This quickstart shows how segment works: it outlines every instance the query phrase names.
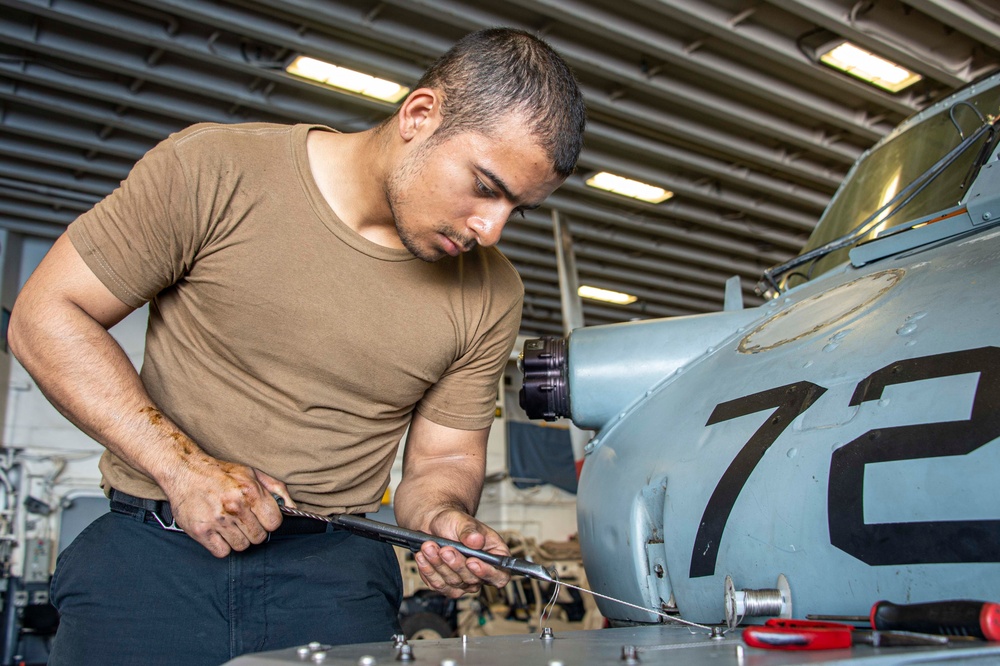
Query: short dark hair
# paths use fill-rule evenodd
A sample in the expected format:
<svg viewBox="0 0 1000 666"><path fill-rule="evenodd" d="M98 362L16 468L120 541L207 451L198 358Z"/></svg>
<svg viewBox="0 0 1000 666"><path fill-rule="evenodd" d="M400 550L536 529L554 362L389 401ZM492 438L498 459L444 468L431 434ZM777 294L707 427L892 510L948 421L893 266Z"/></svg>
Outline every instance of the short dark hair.
<svg viewBox="0 0 1000 666"><path fill-rule="evenodd" d="M466 35L434 63L419 80L416 86L438 89L443 93L442 122L435 133L440 139L459 132L472 131L488 135L498 119L513 111L525 114L529 123L528 130L552 160L555 173L566 178L573 172L582 147L586 116L584 101L574 74L560 55L541 39L526 31L510 28L489 28Z"/></svg>

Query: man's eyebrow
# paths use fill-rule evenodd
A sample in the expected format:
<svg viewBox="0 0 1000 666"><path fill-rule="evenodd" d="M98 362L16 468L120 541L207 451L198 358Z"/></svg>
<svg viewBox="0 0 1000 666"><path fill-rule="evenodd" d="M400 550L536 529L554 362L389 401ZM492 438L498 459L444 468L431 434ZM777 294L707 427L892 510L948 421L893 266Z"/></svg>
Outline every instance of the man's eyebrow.
<svg viewBox="0 0 1000 666"><path fill-rule="evenodd" d="M493 182L502 192L507 199L516 204L520 204L521 198L513 194L501 178L490 170L480 165L478 166L479 170ZM534 208L538 206L525 206L525 208Z"/></svg>

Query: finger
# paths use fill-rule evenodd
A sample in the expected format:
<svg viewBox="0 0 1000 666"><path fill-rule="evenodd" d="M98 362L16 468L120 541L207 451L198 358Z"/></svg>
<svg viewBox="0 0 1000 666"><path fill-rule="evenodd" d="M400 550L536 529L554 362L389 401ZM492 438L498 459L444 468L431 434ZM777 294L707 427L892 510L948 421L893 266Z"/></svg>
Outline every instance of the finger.
<svg viewBox="0 0 1000 666"><path fill-rule="evenodd" d="M295 507L290 498L285 484L259 470L251 468L257 481L264 492L259 495L255 493L248 495L249 507L252 517L243 518L250 529L247 534L254 543L260 543L267 538L267 534L277 529L282 522L283 518L275 498L279 496L287 506ZM254 523L259 524L265 533L259 535L254 528Z"/></svg>
<svg viewBox="0 0 1000 666"><path fill-rule="evenodd" d="M468 568L469 559L454 549L449 547L444 547L439 550L440 556L444 565L452 572L458 575L460 582L452 584L468 587L480 585L481 583L480 577Z"/></svg>
<svg viewBox="0 0 1000 666"><path fill-rule="evenodd" d="M464 558L452 549L440 549L432 542L427 542L415 556L418 565L418 569L429 584L436 590L444 593L447 589L458 590L457 597L468 588L479 584L479 580L464 567ZM442 552L445 550L450 550L451 553Z"/></svg>
<svg viewBox="0 0 1000 666"><path fill-rule="evenodd" d="M476 582L474 577L467 581L463 578L461 571L464 567L464 557L452 548L442 548L433 542L425 542L422 546L420 552L429 566L446 585L454 587Z"/></svg>
<svg viewBox="0 0 1000 666"><path fill-rule="evenodd" d="M485 534L480 530L476 524L470 523L465 526L460 533L459 540L466 546L479 550L484 549L487 540Z"/></svg>
<svg viewBox="0 0 1000 666"><path fill-rule="evenodd" d="M461 536L461 541L466 545L494 554L506 556L511 554L508 546L498 533L477 521L466 526L465 531ZM477 558L469 558L466 565L469 571L482 581L499 588L505 586L510 580L509 572L487 564Z"/></svg>
<svg viewBox="0 0 1000 666"><path fill-rule="evenodd" d="M481 550L497 555L506 556L510 556L511 552L508 545L498 533L491 531L487 535L486 539L487 543Z"/></svg>
<svg viewBox="0 0 1000 666"><path fill-rule="evenodd" d="M296 509L296 504L292 499L284 483L257 469L254 469L255 476L264 489L271 495L277 495L281 497L285 505Z"/></svg>
<svg viewBox="0 0 1000 666"><path fill-rule="evenodd" d="M214 556L218 558L226 557L233 551L241 551L246 549L250 543L238 529L233 533L224 533L216 529L206 526L199 526L199 528L188 530L188 534L210 552Z"/></svg>
<svg viewBox="0 0 1000 666"><path fill-rule="evenodd" d="M421 552L414 553L414 560L417 564L418 572L421 578L430 589L437 591L441 591L448 587L443 578L434 566L430 564L425 555Z"/></svg>
<svg viewBox="0 0 1000 666"><path fill-rule="evenodd" d="M240 552L245 550L251 545L252 541L241 529L231 529L226 532L221 534L222 538L227 542L230 548L234 551Z"/></svg>
<svg viewBox="0 0 1000 666"><path fill-rule="evenodd" d="M468 569L479 579L484 582L495 587L500 588L504 587L510 580L510 574L505 570L488 565L478 559L470 558L467 562Z"/></svg>
<svg viewBox="0 0 1000 666"><path fill-rule="evenodd" d="M232 508L233 502L224 502L221 514L209 519L195 520L193 525L184 528L187 533L218 557L222 557L228 554L230 550L242 551L249 547L251 543L259 543L267 534L253 516L249 510L242 506L243 511L253 519L252 523L241 521Z"/></svg>
<svg viewBox="0 0 1000 666"><path fill-rule="evenodd" d="M449 584L437 569L431 565L421 553L418 553L414 556L418 566L418 572L421 578L429 588L447 597L456 599L468 592L478 592L480 586L455 585Z"/></svg>
<svg viewBox="0 0 1000 666"><path fill-rule="evenodd" d="M235 550L244 550L252 543L261 543L268 537L268 524L272 525L271 529L275 529L280 525L281 515L276 505L270 501L264 501L259 486L255 489L243 489L240 496L228 495L222 499L221 514L216 519L215 528Z"/></svg>
<svg viewBox="0 0 1000 666"><path fill-rule="evenodd" d="M217 533L213 532L204 538L194 537L201 545L208 549L211 554L217 558L225 558L232 550L228 542Z"/></svg>
<svg viewBox="0 0 1000 666"><path fill-rule="evenodd" d="M267 524L271 524L275 530L281 523L281 514L274 502L269 499L265 502L263 488L251 477L224 491L217 497L218 507L212 520L204 524L204 532L215 531L235 550L240 551L248 549L251 543L262 543L267 539L268 531Z"/></svg>
<svg viewBox="0 0 1000 666"><path fill-rule="evenodd" d="M251 513L252 518L245 521L238 520L233 523L231 532L227 532L227 534L232 534L233 538L240 542L240 536L248 542L244 548L237 548L235 543L230 540L231 544L235 550L243 550L251 544L260 544L267 540L272 530L267 528L264 523L264 519L259 519L257 515ZM276 529L280 524L280 518L278 524L272 529ZM239 534L235 534L238 530Z"/></svg>

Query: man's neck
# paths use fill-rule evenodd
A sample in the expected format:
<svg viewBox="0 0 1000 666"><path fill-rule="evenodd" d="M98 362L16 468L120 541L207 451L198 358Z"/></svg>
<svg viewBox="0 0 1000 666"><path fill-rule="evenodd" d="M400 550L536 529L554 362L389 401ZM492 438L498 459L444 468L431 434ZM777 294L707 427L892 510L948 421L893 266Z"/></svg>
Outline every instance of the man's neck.
<svg viewBox="0 0 1000 666"><path fill-rule="evenodd" d="M390 151L376 129L356 133L342 134L313 130L308 135L307 150L311 172L324 199L341 221L360 235L377 244L387 247L399 248L403 247L396 231L391 211L385 195L385 184L391 159Z"/></svg>

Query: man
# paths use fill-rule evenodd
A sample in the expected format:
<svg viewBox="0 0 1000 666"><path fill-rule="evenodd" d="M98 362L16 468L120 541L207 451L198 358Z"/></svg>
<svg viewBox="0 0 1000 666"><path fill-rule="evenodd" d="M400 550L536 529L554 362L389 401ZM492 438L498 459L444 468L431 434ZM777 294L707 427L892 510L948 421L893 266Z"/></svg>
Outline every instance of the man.
<svg viewBox="0 0 1000 666"><path fill-rule="evenodd" d="M143 157L120 188L69 227L26 284L12 313L10 347L58 409L106 448L100 466L113 511L91 524L59 559L51 594L62 618L49 664L218 664L242 653L304 644L387 640L398 630L399 574L391 548L305 519L283 519L273 495L313 512L362 514L379 506L399 440L408 427L403 476L393 504L399 524L497 553L507 553L499 534L473 518L483 482L486 443L499 378L518 328L523 288L512 266L493 248L509 215L537 206L572 172L582 143L583 101L569 68L546 44L521 30L493 29L468 35L434 64L389 120L368 131L344 135L319 126L198 125L170 137ZM414 557L427 584L451 597L508 581L503 571L428 541ZM151 308L144 364L139 375L106 330L148 300Z"/></svg>

